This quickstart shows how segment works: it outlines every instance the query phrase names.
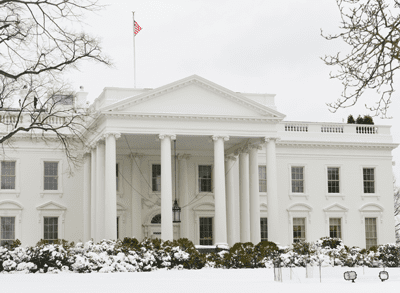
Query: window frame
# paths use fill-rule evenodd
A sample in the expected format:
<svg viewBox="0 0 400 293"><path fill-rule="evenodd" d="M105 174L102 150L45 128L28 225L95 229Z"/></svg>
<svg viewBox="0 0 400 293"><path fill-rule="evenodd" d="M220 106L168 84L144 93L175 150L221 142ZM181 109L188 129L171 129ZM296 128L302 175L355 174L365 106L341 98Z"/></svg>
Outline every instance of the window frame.
<svg viewBox="0 0 400 293"><path fill-rule="evenodd" d="M11 200L2 200L4 201L0 201L0 217L15 217L15 239L23 240L21 238L21 230L22 216L22 212L23 208L21 204L15 201Z"/></svg>
<svg viewBox="0 0 400 293"><path fill-rule="evenodd" d="M329 233L329 237L334 238L344 239L343 238L343 222L341 217L329 217L328 221ZM340 221L339 226L339 232L337 230L336 233L341 233L340 234L340 236L335 236L337 237L331 236L331 226L336 226L333 224L331 225L331 220L333 220L334 219L338 220Z"/></svg>
<svg viewBox="0 0 400 293"><path fill-rule="evenodd" d="M213 194L213 165L211 164L197 164L197 170L196 175L197 187L196 192L205 194L203 193ZM210 167L210 171L212 173L210 174L211 178L200 178L200 167ZM210 190L208 191L204 191L200 190L201 186L200 182L202 179L206 179L210 181Z"/></svg>
<svg viewBox="0 0 400 293"><path fill-rule="evenodd" d="M4 241L12 241L12 242L16 240L16 229L17 221L16 216L7 215L3 215L1 216L0 217L0 246L2 246L1 242ZM3 230L2 232L1 223L3 218L13 218L14 220L14 238L12 239L3 239L2 236L1 237ZM10 242L9 245L11 244Z"/></svg>
<svg viewBox="0 0 400 293"><path fill-rule="evenodd" d="M37 229L38 231L38 240L43 239L44 235L44 217L58 217L58 239L65 239L65 230L64 232L65 226L65 213L68 209L66 207L60 204L53 201L49 201L37 207L36 207L38 214L39 221L38 222L39 228Z"/></svg>
<svg viewBox="0 0 400 293"><path fill-rule="evenodd" d="M361 218L361 221L363 225L363 235L365 246L366 248L366 238L365 223L365 219L368 218L376 218L376 223L377 241L377 245L379 245L380 240L383 239L381 233L381 225L383 224L383 220L384 208L380 205L376 203L371 203L371 202L363 205L359 210Z"/></svg>
<svg viewBox="0 0 400 293"><path fill-rule="evenodd" d="M260 241L268 241L268 217L264 216L261 215L260 218ZM263 231L262 226L263 228L262 220L265 219L266 219L267 223L266 221L266 230L267 231ZM267 237L265 238L262 237L263 233L264 232L266 232Z"/></svg>
<svg viewBox="0 0 400 293"><path fill-rule="evenodd" d="M325 214L325 236L328 237L330 236L330 228L329 219L332 218L340 218L341 220L341 229L342 241L345 241L347 238L347 217L349 209L342 205L337 203L333 203L327 207L323 209L323 210Z"/></svg>
<svg viewBox="0 0 400 293"><path fill-rule="evenodd" d="M2 189L0 185L0 195L3 194L9 194L14 195L17 197L21 196L20 195L20 177L21 179L20 170L21 170L20 165L20 159L10 157L12 158L7 158L7 160L1 160L0 162L15 162L15 189ZM1 163L0 165L0 176L1 174ZM1 185L1 180L0 183Z"/></svg>
<svg viewBox="0 0 400 293"><path fill-rule="evenodd" d="M61 198L63 195L63 171L62 173L63 167L63 160L55 158L41 158L40 161L41 172L40 189L40 196L44 198L44 195L57 195ZM58 180L58 189L56 190L45 190L44 187L44 168L45 162L57 162L58 164L57 174Z"/></svg>
<svg viewBox="0 0 400 293"><path fill-rule="evenodd" d="M63 238L60 238L59 235L59 217L55 216L49 216L45 215L47 216L43 216L43 231L42 238L43 240L47 240L50 243L54 243L54 241L56 241ZM45 237L46 229L46 219L57 219L57 225L56 223L57 229L57 238L53 239L55 238L49 239L51 238L46 239Z"/></svg>
<svg viewBox="0 0 400 293"><path fill-rule="evenodd" d="M206 246L214 245L215 239L214 235L215 233L214 229L215 223L214 225L215 219L215 217L207 216L203 217L199 217L199 224L198 222L199 228L199 236L198 234L199 240L199 245ZM202 228L201 230L202 224L201 226L202 219L211 219L211 244L201 244L202 239L201 236ZM208 241L210 240L206 240L204 241Z"/></svg>
<svg viewBox="0 0 400 293"><path fill-rule="evenodd" d="M122 176L118 176L116 180L118 181L117 186L117 191L116 189L117 195L118 195L122 198L124 194L124 188L123 184L124 180L123 180ZM119 172L123 174L124 166L123 162L125 161L121 159L117 159L116 162L116 167Z"/></svg>
<svg viewBox="0 0 400 293"><path fill-rule="evenodd" d="M297 216L292 218L292 244L293 242L294 244L296 239L297 241L295 242L307 241L307 223L307 218L305 217L297 217ZM304 225L303 223L304 229L304 239L302 238L296 238L294 237L295 229L294 231L295 222L294 224L295 219L300 219L304 220Z"/></svg>
<svg viewBox="0 0 400 293"><path fill-rule="evenodd" d="M371 247L374 246L378 246L379 244L379 240L378 242L379 237L378 228L378 221L379 221L378 217L371 216L367 216L365 217L364 218L364 236L365 246L367 250ZM367 242L368 239L372 239L371 238L367 238L367 219L373 219L375 220L375 224L376 244L368 247Z"/></svg>
<svg viewBox="0 0 400 293"><path fill-rule="evenodd" d="M299 163L293 163L288 165L288 169L289 175L288 173L289 187L289 191L288 193L291 200L294 197L306 197L307 201L309 199L308 186L307 182L308 174L308 169L307 164ZM292 192L292 168L294 168L295 167L302 167L303 169L303 192Z"/></svg>
<svg viewBox="0 0 400 293"><path fill-rule="evenodd" d="M325 196L327 200L330 198L342 198L342 200L346 199L343 191L344 185L341 183L343 182L342 177L342 165L332 164L327 164L329 165L325 165L325 178L326 182L325 187ZM328 169L330 168L338 168L339 176L339 193L330 193L329 190L329 186Z"/></svg>
<svg viewBox="0 0 400 293"><path fill-rule="evenodd" d="M150 189L150 193L155 194L161 194L161 162L159 161L151 161L150 163L149 161L150 177L150 184L151 188ZM160 165L160 190L153 190L153 165Z"/></svg>
<svg viewBox="0 0 400 293"><path fill-rule="evenodd" d="M267 183L267 166L265 165L258 165L259 183L259 193L264 195L265 194L266 196L268 188ZM263 178L261 178L260 173L260 167L266 168L265 169L265 179ZM262 180L265 181L265 191L260 191L261 183Z"/></svg>
<svg viewBox="0 0 400 293"><path fill-rule="evenodd" d="M195 225L194 238L196 245L200 245L200 220L198 220L202 217L212 217L213 219L213 246L215 242L215 207L213 203L206 202L198 204L194 207L193 208L194 213Z"/></svg>
<svg viewBox="0 0 400 293"><path fill-rule="evenodd" d="M194 176L195 182L195 194L201 194L205 195L205 194L209 195L214 196L214 190L213 192L214 182L214 175L215 175L213 171L214 170L214 166L213 163L205 161L206 162L198 162L194 164L195 172L195 178ZM199 166L211 166L211 190L210 192L206 191L199 192Z"/></svg>
<svg viewBox="0 0 400 293"><path fill-rule="evenodd" d="M309 226L311 223L311 214L313 210L311 206L305 203L294 203L287 209L288 213L289 225L289 239L290 243L293 243L293 219L296 218L305 218L305 241L309 241L307 240L310 239L310 234L309 236L310 231Z"/></svg>
<svg viewBox="0 0 400 293"><path fill-rule="evenodd" d="M380 195L378 187L378 177L379 169L377 165L362 165L360 169L360 173L361 181L360 185L361 191L361 197L362 199L375 197L376 198L379 200L380 199ZM374 169L374 193L365 193L364 190L364 169Z"/></svg>

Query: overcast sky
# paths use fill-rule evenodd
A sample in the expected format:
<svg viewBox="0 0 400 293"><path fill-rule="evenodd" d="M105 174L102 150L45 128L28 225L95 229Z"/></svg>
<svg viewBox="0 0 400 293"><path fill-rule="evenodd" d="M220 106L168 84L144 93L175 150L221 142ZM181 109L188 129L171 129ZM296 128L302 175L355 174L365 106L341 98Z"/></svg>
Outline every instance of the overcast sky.
<svg viewBox="0 0 400 293"><path fill-rule="evenodd" d="M320 57L340 51L345 53L348 49L341 41L328 41L321 37L321 29L327 33L339 32L340 17L334 0L287 0L283 1L269 0L131 0L100 0L100 4L109 5L94 16L87 17L86 22L90 27L85 29L102 39L103 50L113 61L113 68L91 63L81 63L79 72L73 72L70 78L76 89L82 86L89 92L89 100L92 101L100 95L104 87L134 87L133 64L133 39L132 11L135 11L135 19L143 29L136 35L136 87L141 88L155 88L194 74L198 75L236 92L267 93L276 94L276 103L279 111L286 115L287 121L340 122L350 114L354 116L369 114L363 105L377 98L377 94L371 93L357 106L334 113L330 113L326 104L339 98L342 90L340 81L329 79L329 72L336 69L324 64ZM400 92L395 94L389 116L394 116L392 120L374 118L375 123L393 125L391 130L395 142L400 142ZM393 152L396 161L395 172L398 182L400 182L400 148Z"/></svg>

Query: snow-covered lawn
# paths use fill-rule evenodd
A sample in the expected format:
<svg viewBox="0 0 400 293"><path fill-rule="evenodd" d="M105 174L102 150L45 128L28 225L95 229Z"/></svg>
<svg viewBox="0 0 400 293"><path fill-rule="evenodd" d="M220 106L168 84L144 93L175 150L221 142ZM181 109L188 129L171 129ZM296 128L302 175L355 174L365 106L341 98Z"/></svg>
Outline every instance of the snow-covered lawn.
<svg viewBox="0 0 400 293"><path fill-rule="evenodd" d="M305 278L305 268L295 268L292 272L292 280L290 280L290 268L282 268L283 283L273 281L273 269L216 269L186 270L159 270L151 272L121 273L99 273L83 274L71 273L49 274L0 274L0 292L66 292L70 293L81 292L87 293L92 292L116 292L120 293L127 292L146 292L156 292L160 293L171 292L177 293L182 292L188 293L237 292L273 292L280 293L293 292L297 293L302 292L340 293L347 292L364 292L384 293L400 291L400 268L390 268L386 269L389 273L389 281L381 282L377 275L383 269L375 268L364 268L322 267L322 284L319 280L318 267L314 267L312 278ZM355 284L344 280L343 273L349 270L356 270L358 277Z"/></svg>

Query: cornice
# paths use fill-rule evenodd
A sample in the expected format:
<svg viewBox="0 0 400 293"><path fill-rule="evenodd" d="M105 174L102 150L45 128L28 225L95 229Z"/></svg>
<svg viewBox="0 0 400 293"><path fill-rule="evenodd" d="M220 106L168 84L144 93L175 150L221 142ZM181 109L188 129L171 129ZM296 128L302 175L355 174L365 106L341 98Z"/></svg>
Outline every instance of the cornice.
<svg viewBox="0 0 400 293"><path fill-rule="evenodd" d="M189 114L185 115L179 114L157 114L159 113L151 114L138 113L124 112L102 112L102 116L123 118L126 119L133 119L131 118L140 119L155 119L153 118L176 120L211 120L216 121L214 120L225 121L239 121L262 122L270 122L279 123L282 118L272 117L273 116L267 117L245 117L223 116L213 116L195 115Z"/></svg>
<svg viewBox="0 0 400 293"><path fill-rule="evenodd" d="M368 149L388 149L392 150L396 148L400 144L392 143L382 143L360 142L320 142L316 141L312 142L300 141L278 141L276 146L284 147L307 148L334 148L361 149L361 148Z"/></svg>

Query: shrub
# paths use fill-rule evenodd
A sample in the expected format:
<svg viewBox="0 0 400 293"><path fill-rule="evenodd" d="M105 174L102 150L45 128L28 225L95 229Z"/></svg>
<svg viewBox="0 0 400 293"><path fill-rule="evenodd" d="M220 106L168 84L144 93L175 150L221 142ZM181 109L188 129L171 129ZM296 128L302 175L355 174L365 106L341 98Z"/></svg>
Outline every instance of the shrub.
<svg viewBox="0 0 400 293"><path fill-rule="evenodd" d="M355 121L352 115L350 114L347 119L347 124L355 124Z"/></svg>

